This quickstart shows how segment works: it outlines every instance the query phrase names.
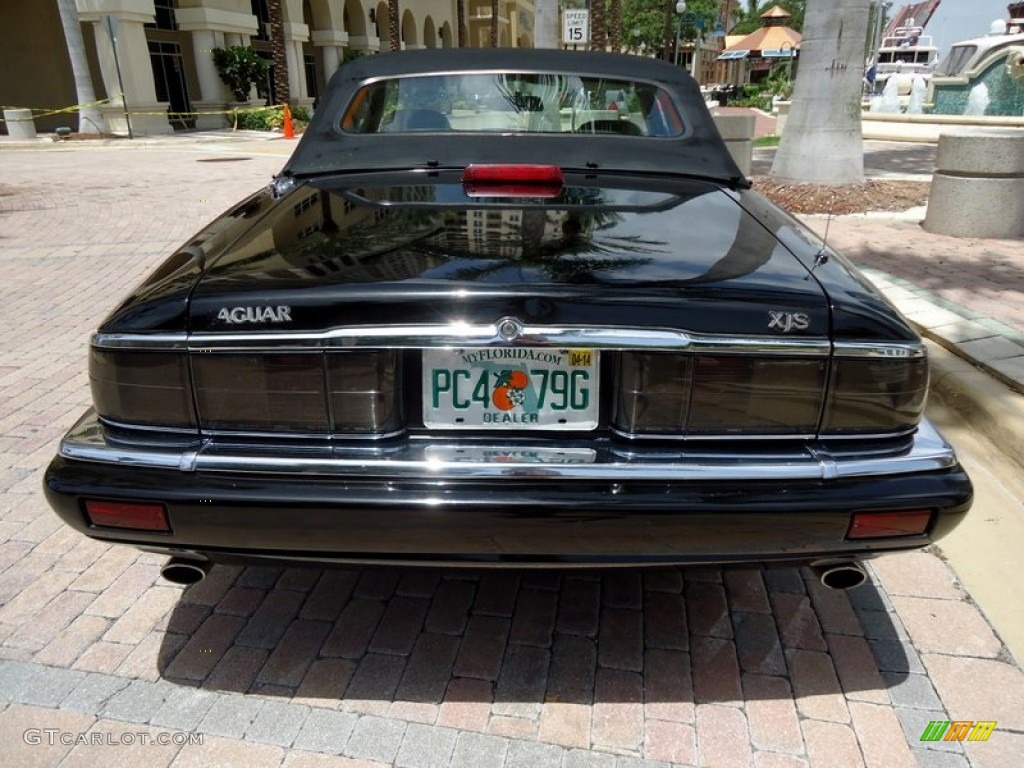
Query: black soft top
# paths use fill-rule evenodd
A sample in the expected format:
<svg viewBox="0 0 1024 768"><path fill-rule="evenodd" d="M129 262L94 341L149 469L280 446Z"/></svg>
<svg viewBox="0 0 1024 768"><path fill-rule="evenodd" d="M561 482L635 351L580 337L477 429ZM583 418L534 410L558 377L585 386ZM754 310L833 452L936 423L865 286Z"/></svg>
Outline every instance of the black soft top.
<svg viewBox="0 0 1024 768"><path fill-rule="evenodd" d="M281 173L295 176L387 170L461 168L473 163L552 163L564 168L600 172L633 172L702 177L735 186L748 185L716 129L695 81L686 71L662 61L628 55L537 49L432 49L363 56L343 65L334 75L310 125ZM524 73L551 72L647 81L661 86L672 96L689 129L679 138L595 135L462 133L458 134L363 134L344 132L339 127L340 118L360 87L373 79L431 74L479 73L488 74L505 71Z"/></svg>

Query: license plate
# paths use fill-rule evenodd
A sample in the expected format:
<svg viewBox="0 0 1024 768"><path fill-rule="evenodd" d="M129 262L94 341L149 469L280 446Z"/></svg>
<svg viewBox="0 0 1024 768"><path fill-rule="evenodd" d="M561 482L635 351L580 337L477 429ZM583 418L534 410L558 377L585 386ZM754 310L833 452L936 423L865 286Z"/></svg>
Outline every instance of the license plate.
<svg viewBox="0 0 1024 768"><path fill-rule="evenodd" d="M579 430L592 430L598 426L598 352L588 349L519 348L465 348L452 350L423 350L423 416L425 426L438 429Z"/></svg>

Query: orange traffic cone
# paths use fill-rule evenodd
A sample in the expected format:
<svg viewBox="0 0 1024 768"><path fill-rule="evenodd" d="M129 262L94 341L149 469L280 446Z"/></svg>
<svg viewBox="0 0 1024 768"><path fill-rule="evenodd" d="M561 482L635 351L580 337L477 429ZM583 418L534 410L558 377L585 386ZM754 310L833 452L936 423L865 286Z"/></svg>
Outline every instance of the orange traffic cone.
<svg viewBox="0 0 1024 768"><path fill-rule="evenodd" d="M283 134L285 138L290 139L295 138L294 126L292 116L289 105L285 103L284 107L283 120Z"/></svg>

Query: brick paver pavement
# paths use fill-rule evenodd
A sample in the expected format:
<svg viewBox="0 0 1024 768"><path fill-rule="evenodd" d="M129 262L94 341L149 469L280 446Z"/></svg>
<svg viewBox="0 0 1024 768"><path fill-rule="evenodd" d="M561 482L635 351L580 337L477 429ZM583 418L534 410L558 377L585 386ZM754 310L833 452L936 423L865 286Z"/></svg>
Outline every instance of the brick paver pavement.
<svg viewBox="0 0 1024 768"><path fill-rule="evenodd" d="M1021 672L945 563L929 552L885 558L873 563L874 584L846 594L823 590L806 570L510 572L215 567L204 582L186 590L158 580L160 557L91 542L63 528L41 498L41 476L59 438L89 402L84 363L88 334L125 291L206 220L269 178L282 158L203 149L79 149L3 153L4 178L0 185L0 256L3 260L0 395L0 748L4 766L52 765L442 766L654 768L658 766L1012 766L1024 755L1024 683ZM920 742L929 720L996 719L999 727L986 743Z"/></svg>

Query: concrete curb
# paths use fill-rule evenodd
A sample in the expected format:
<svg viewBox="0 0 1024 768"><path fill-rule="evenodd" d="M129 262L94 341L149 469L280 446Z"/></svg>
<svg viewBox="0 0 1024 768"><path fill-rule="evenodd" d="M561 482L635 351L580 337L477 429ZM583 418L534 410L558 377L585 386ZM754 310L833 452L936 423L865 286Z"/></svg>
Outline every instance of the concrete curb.
<svg viewBox="0 0 1024 768"><path fill-rule="evenodd" d="M933 340L935 335L929 333L927 328L918 327L919 332L929 337L927 343L932 374L931 393L949 407L959 412L978 429L986 434L1005 454L1024 467L1024 395L1011 389L998 380L968 357L953 352Z"/></svg>

